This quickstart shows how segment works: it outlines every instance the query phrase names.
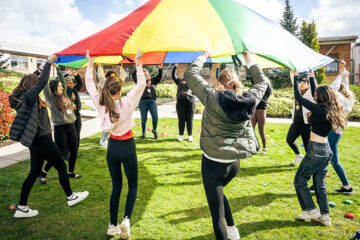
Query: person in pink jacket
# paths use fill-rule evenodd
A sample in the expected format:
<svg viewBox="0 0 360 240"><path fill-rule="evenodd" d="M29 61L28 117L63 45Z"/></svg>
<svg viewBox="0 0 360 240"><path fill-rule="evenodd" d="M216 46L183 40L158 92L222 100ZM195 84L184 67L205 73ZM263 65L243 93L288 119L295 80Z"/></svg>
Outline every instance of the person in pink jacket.
<svg viewBox="0 0 360 240"><path fill-rule="evenodd" d="M85 76L85 80L86 88L92 98L98 112L103 130L110 133L110 138L108 143L107 158L107 162L112 181L113 188L110 200L110 222L107 233L110 236L120 235L121 238L126 239L130 238L130 220L136 199L138 182L138 167L135 142L133 138L132 128L135 124L132 118L132 114L135 110L139 102L146 85L145 78L142 66L142 55L139 50L135 58L137 73L137 85L125 96L120 98L122 85L120 79L115 76L106 79L104 86L100 94L97 90L93 78L94 61L87 51L88 65ZM122 186L122 176L121 167L122 163L128 182L128 192L126 201L124 218L121 224L118 223L118 212L119 202Z"/></svg>

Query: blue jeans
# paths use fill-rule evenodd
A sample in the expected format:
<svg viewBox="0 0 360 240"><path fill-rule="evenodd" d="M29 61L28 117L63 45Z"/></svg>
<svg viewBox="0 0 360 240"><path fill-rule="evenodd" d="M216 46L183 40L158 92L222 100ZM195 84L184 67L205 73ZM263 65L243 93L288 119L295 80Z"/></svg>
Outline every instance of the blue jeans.
<svg viewBox="0 0 360 240"><path fill-rule="evenodd" d="M312 175L317 201L318 201L321 214L329 214L329 209L327 193L325 182L325 177L327 173L328 167L329 162L332 157L332 153L330 147L328 143L323 143L309 142L308 149L306 155L302 161L299 167L295 176L294 183L295 188L299 202L303 211L307 211L312 210L316 208L309 189L307 183Z"/></svg>
<svg viewBox="0 0 360 240"><path fill-rule="evenodd" d="M340 179L343 185L344 186L349 185L349 184L345 171L343 167L340 163L339 161L338 150L338 144L343 134L343 132L339 130L340 134L338 134L333 130L332 129L329 135L328 136L328 140L330 145L331 151L332 149L333 155L331 161L331 163L333 167Z"/></svg>
<svg viewBox="0 0 360 240"><path fill-rule="evenodd" d="M146 130L147 114L149 110L152 118L153 130L155 130L157 129L158 119L158 114L156 100L152 99L141 99L139 103L139 107L141 115L142 134L146 134Z"/></svg>
<svg viewBox="0 0 360 240"><path fill-rule="evenodd" d="M107 132L103 131L102 133L101 142L106 142L108 137L110 133L111 132Z"/></svg>

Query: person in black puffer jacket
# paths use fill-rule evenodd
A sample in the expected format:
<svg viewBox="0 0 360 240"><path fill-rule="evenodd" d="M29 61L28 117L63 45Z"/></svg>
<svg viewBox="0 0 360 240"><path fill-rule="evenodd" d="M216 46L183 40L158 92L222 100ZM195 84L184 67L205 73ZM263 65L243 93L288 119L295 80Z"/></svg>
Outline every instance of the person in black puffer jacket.
<svg viewBox="0 0 360 240"><path fill-rule="evenodd" d="M39 97L39 94L47 83L49 78L51 64L56 58L55 54L48 58L47 62L44 66L41 75L39 70L32 74L28 74L23 77L19 84L12 92L9 97L10 106L16 110L17 114L10 131L10 138L14 140L19 141L24 145L29 147L31 159L31 168L28 176L23 183L21 192L19 205L17 207L14 216L16 218L35 217L39 211L30 209L27 205L27 201L32 187L41 170L44 160L46 159L53 164L58 172L60 183L66 195L68 205L71 206L83 200L88 196L88 192L73 193L69 182L69 178L67 174L66 167L61 154L57 146L52 139L50 121L47 110L48 105Z"/></svg>
<svg viewBox="0 0 360 240"><path fill-rule="evenodd" d="M141 137L143 140L146 136L146 130L147 114L149 110L152 118L153 129L152 130L155 139L159 138L158 137L157 129L158 119L158 113L156 101L156 88L157 84L161 81L162 75L162 63L159 67L158 73L155 77L151 77L150 73L145 67L143 70L145 75L146 81L146 87L139 103L139 107L141 114L142 135ZM136 69L132 74L135 83L137 82L136 75Z"/></svg>
<svg viewBox="0 0 360 240"><path fill-rule="evenodd" d="M178 116L179 137L178 141L182 142L185 128L185 122L187 129L188 135L188 139L191 143L193 140L192 134L193 122L194 114L196 106L195 101L195 97L187 86L185 81L177 76L177 72L178 64L175 64L172 73L172 77L174 81L178 87L176 96L177 98L176 108Z"/></svg>

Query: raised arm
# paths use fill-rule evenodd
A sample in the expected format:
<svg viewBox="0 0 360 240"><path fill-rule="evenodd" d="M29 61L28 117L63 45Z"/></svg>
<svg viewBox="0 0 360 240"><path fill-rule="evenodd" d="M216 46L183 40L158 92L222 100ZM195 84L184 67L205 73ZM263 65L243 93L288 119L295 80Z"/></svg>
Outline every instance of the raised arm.
<svg viewBox="0 0 360 240"><path fill-rule="evenodd" d="M79 74L77 73L75 74L75 78L76 86L73 88L79 92L82 88L83 87L83 83L81 78Z"/></svg>
<svg viewBox="0 0 360 240"><path fill-rule="evenodd" d="M178 85L181 79L178 77L177 72L178 65L176 63L172 71L172 77L174 81L176 84L177 85Z"/></svg>
<svg viewBox="0 0 360 240"><path fill-rule="evenodd" d="M71 98L71 94L69 97L68 94L68 89L67 85L65 81L64 75L62 73L61 69L59 65L57 65L56 69L59 81L62 83L64 89L63 92L70 98Z"/></svg>
<svg viewBox="0 0 360 240"><path fill-rule="evenodd" d="M56 60L56 56L54 55L50 55L52 56L49 56L47 61L44 67L43 68L42 73L40 74L38 82L30 89L27 91L26 91L25 95L27 102L27 103L29 106L33 105L36 101L40 93L44 88L48 82L50 73L51 63Z"/></svg>
<svg viewBox="0 0 360 240"><path fill-rule="evenodd" d="M158 73L155 77L151 78L151 84L156 85L161 81L162 77L162 64L160 64L159 68Z"/></svg>
<svg viewBox="0 0 360 240"><path fill-rule="evenodd" d="M137 83L137 70L135 69L132 73L132 77L135 83Z"/></svg>
<svg viewBox="0 0 360 240"><path fill-rule="evenodd" d="M204 53L204 54L196 58L188 67L184 74L184 79L187 85L196 97L205 105L207 95L216 93L216 91L213 86L205 81L201 75L201 71L206 60L209 54L210 53Z"/></svg>
<svg viewBox="0 0 360 240"><path fill-rule="evenodd" d="M317 83L316 83L313 71L310 71L310 73L308 75L309 80L310 84L311 93L313 97L314 97L316 86L317 88Z"/></svg>
<svg viewBox="0 0 360 240"><path fill-rule="evenodd" d="M321 111L321 107L315 103L311 102L310 100L306 99L301 95L298 82L298 77L295 73L294 82L294 92L295 100L296 100L303 106L312 112Z"/></svg>
<svg viewBox="0 0 360 240"><path fill-rule="evenodd" d="M104 72L102 65L103 64L98 63L97 75L99 80L99 87L102 89L104 86L106 80Z"/></svg>
<svg viewBox="0 0 360 240"><path fill-rule="evenodd" d="M91 97L96 108L99 109L99 100L100 96L97 90L94 82L93 79L94 61L92 57L90 57L88 50L86 56L88 59L88 64L85 75L85 83L86 89Z"/></svg>

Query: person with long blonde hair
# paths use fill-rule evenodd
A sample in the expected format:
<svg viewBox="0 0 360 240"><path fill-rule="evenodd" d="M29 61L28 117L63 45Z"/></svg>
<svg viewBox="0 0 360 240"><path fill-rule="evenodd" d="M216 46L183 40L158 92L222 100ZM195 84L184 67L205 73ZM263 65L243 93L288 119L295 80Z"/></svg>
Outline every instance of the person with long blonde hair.
<svg viewBox="0 0 360 240"><path fill-rule="evenodd" d="M184 75L184 80L193 93L201 102L205 107L202 119L200 142L200 146L203 153L201 167L203 183L212 219L216 239L240 239L239 233L235 225L228 200L224 193L224 188L238 173L240 166L240 159L247 158L255 154L260 147L250 120L255 111L256 106L263 97L267 87L265 76L260 67L252 62L248 53L249 52L245 52L244 57L251 75L253 76L254 83L248 92L243 92L241 88L241 84L235 71L227 68L221 71L218 80L218 85L217 89L211 84L207 83L201 76L201 71L206 60L209 54L205 53L193 61L187 69Z"/></svg>
<svg viewBox="0 0 360 240"><path fill-rule="evenodd" d="M142 60L143 54L140 54L140 49L135 58L137 73L137 82L135 87L130 91L124 97L120 98L123 84L119 78L115 76L111 76L107 78L100 94L97 91L93 78L94 59L90 56L88 50L86 56L89 63L86 71L85 80L86 88L89 93L98 112L103 130L110 133L110 137L107 150L107 162L113 186L110 201L110 223L108 227L107 234L110 236L120 235L121 238L126 239L130 238L130 220L136 199L138 183L138 166L135 142L133 136L132 128L135 124L132 118L132 115L138 104L146 86L144 73L142 67ZM122 188L122 175L121 166L123 165L128 184L128 192L125 207L125 211L123 220L121 224L118 223L118 212L120 196Z"/></svg>
<svg viewBox="0 0 360 240"><path fill-rule="evenodd" d="M308 115L309 121L311 125L311 129L310 140L307 152L298 169L294 179L294 185L300 205L304 213L298 216L302 220L311 219L317 221L326 226L331 225L331 219L329 215L329 206L325 181L325 177L328 170L328 166L333 154L328 142L328 136L331 130L344 129L346 126L346 115L338 99L334 90L329 85L323 85L319 86L312 91L315 103L304 98L300 93L297 73L295 73L294 82L294 94L296 100L310 111ZM311 177L313 177L314 188L320 210L316 208L307 184ZM310 85L315 86L313 74L311 71L310 76Z"/></svg>

